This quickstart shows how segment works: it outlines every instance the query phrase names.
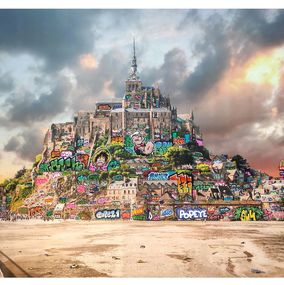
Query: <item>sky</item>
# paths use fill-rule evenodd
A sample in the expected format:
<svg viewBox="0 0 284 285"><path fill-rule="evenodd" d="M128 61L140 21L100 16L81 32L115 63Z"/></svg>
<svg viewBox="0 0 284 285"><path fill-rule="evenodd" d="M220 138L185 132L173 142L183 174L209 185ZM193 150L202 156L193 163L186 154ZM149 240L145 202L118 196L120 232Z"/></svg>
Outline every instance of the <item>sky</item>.
<svg viewBox="0 0 284 285"><path fill-rule="evenodd" d="M127 78L132 54L132 41L134 36L136 41L136 52L139 75L144 85L151 86L159 86L163 94L170 96L172 104L177 107L179 113L187 113L194 109L195 120L202 130L205 145L212 153L233 155L239 154L246 158L252 167L266 172L277 177L279 161L284 158L284 10L205 10L165 10L98 9L62 10L8 10L0 9L0 180L12 175L23 166L30 167L36 155L41 152L44 135L52 123L72 121L75 112L81 110L93 110L96 102L123 98L124 82Z"/></svg>

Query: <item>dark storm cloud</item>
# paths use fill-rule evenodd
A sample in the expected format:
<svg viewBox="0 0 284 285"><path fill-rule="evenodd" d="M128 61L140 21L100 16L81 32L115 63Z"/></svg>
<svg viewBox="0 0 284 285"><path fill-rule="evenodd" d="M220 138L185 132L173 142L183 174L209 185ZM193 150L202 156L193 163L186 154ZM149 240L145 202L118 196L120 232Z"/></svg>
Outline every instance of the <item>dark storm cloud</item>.
<svg viewBox="0 0 284 285"><path fill-rule="evenodd" d="M11 137L5 146L4 145L4 150L10 152L8 151L13 151L17 150L20 146L20 143L17 137L12 137L12 139Z"/></svg>
<svg viewBox="0 0 284 285"><path fill-rule="evenodd" d="M46 119L51 118L60 113L63 112L68 105L68 98L71 87L70 82L66 79L60 78L51 92L52 93L46 93L40 94L37 98L37 94L33 94L28 92L21 96L15 94L7 99L5 104L7 110L8 108L7 115L8 120L12 123L19 124L35 123ZM2 121L6 119L2 117ZM7 127L11 125L9 122Z"/></svg>
<svg viewBox="0 0 284 285"><path fill-rule="evenodd" d="M284 42L284 33L283 29L284 23L284 10L277 10L277 14L272 20L268 22L267 15L268 10L238 10L234 12L235 16L233 22L233 27L237 34L241 34L242 38L253 42L262 47L269 47L279 45Z"/></svg>
<svg viewBox="0 0 284 285"><path fill-rule="evenodd" d="M201 59L199 61L195 68L183 82L181 94L181 100L189 99L194 102L202 100L203 97L207 95L207 93L222 77L229 64L230 56L230 50L228 44L228 39L226 35L225 24L223 17L219 12L214 12L210 14L206 11L190 10L177 27L177 30L187 29L192 25L200 30L200 38L197 38L195 42L192 43L193 47L193 54Z"/></svg>
<svg viewBox="0 0 284 285"><path fill-rule="evenodd" d="M14 81L12 77L8 74L7 73L3 74L0 73L0 92L7 92L11 91L14 87Z"/></svg>
<svg viewBox="0 0 284 285"><path fill-rule="evenodd" d="M51 68L57 68L64 64L69 65L78 55L89 51L93 49L94 35L92 22L96 15L100 11L88 10L18 10L0 10L0 33L1 37L0 44L0 50L4 50L10 53L14 52L21 53L26 52L46 59L46 67Z"/></svg>
<svg viewBox="0 0 284 285"><path fill-rule="evenodd" d="M7 143L4 147L4 151L10 152L14 152L18 157L24 160L32 161L33 162L37 154L41 153L42 149L43 140L44 138L42 134L39 129L33 128L29 128L31 129L26 129L15 136L11 137Z"/></svg>

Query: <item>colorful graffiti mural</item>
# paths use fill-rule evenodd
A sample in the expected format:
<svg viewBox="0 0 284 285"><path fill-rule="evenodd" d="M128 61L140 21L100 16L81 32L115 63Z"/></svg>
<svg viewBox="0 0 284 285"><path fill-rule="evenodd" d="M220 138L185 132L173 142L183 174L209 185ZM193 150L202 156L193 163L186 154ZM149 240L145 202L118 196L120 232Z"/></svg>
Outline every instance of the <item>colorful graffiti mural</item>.
<svg viewBox="0 0 284 285"><path fill-rule="evenodd" d="M207 212L207 210L202 208L187 208L183 207L185 208L177 208L176 211L176 215L178 219L183 220L192 220L205 219L208 217Z"/></svg>

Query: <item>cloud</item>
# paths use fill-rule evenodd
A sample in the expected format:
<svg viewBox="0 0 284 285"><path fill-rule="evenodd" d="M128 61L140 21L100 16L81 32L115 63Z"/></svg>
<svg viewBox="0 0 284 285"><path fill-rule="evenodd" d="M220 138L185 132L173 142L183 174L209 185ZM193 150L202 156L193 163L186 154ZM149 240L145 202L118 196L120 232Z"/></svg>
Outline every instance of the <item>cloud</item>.
<svg viewBox="0 0 284 285"><path fill-rule="evenodd" d="M59 76L54 86L50 93L35 94L28 92L22 95L20 94L14 94L6 99L5 105L8 110L6 116L1 116L0 121L7 123L7 127L11 127L11 124L20 125L25 125L28 123L30 124L52 118L56 115L61 113L65 110L68 105L69 93L71 89L71 85L68 79Z"/></svg>
<svg viewBox="0 0 284 285"><path fill-rule="evenodd" d="M236 34L247 40L255 43L259 46L264 47L272 47L277 46L284 43L284 34L281 28L284 24L284 11L279 9L271 21L267 16L269 11L271 14L271 10L262 10L258 9L252 10L242 9L244 10L236 10L235 15L233 22L233 28L236 32Z"/></svg>
<svg viewBox="0 0 284 285"><path fill-rule="evenodd" d="M14 152L19 158L33 162L35 158L35 156L41 152L42 150L43 140L44 138L42 133L39 129L35 128L29 128L19 133L15 136L11 137L7 143L4 147L4 151L10 152Z"/></svg>
<svg viewBox="0 0 284 285"><path fill-rule="evenodd" d="M6 73L4 74L0 74L0 92L9 92L13 90L14 86L14 81L12 77L11 78L10 74Z"/></svg>
<svg viewBox="0 0 284 285"><path fill-rule="evenodd" d="M29 53L41 57L45 59L46 67L50 69L57 69L65 65L69 65L76 60L78 55L90 52L93 47L95 36L95 32L92 23L95 18L96 14L100 13L99 10L49 10L45 9L39 10L16 10L0 10L0 35L1 33L0 49L12 53Z"/></svg>

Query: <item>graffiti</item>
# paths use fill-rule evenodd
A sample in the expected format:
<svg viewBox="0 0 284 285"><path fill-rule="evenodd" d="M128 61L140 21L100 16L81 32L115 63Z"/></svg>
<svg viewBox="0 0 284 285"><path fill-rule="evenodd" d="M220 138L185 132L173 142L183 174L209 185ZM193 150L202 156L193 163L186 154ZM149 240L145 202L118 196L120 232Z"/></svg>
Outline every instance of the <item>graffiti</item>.
<svg viewBox="0 0 284 285"><path fill-rule="evenodd" d="M120 162L116 160L112 160L108 163L107 170L107 171L111 171L113 169L121 167L120 166Z"/></svg>
<svg viewBox="0 0 284 285"><path fill-rule="evenodd" d="M86 189L84 185L78 185L77 188L77 192L80 193L85 193L86 191Z"/></svg>
<svg viewBox="0 0 284 285"><path fill-rule="evenodd" d="M70 151L62 151L60 156L63 158L73 157L72 156L72 152Z"/></svg>
<svg viewBox="0 0 284 285"><path fill-rule="evenodd" d="M97 200L97 204L104 204L108 203L109 199L108 197L101 197Z"/></svg>
<svg viewBox="0 0 284 285"><path fill-rule="evenodd" d="M108 111L112 109L110 105L106 104L102 104L98 105L97 109L101 111Z"/></svg>
<svg viewBox="0 0 284 285"><path fill-rule="evenodd" d="M77 175L77 182L81 183L82 182L87 180L88 179L87 176L83 175L79 175L78 177Z"/></svg>
<svg viewBox="0 0 284 285"><path fill-rule="evenodd" d="M45 204L52 204L54 199L53 197L46 197L44 200Z"/></svg>
<svg viewBox="0 0 284 285"><path fill-rule="evenodd" d="M144 139L141 134L140 132L136 132L131 135L131 136L134 146L134 150L137 155L148 155L152 153L154 148L153 142L149 141L145 144Z"/></svg>
<svg viewBox="0 0 284 285"><path fill-rule="evenodd" d="M35 207L29 209L29 216L33 216L42 215L43 213L43 208L39 206Z"/></svg>
<svg viewBox="0 0 284 285"><path fill-rule="evenodd" d="M85 168L87 168L89 159L89 155L87 154L77 154L77 157L78 161L79 161L84 164Z"/></svg>
<svg viewBox="0 0 284 285"><path fill-rule="evenodd" d="M205 219L208 217L207 214L207 210L202 208L177 208L176 211L177 218L183 220L200 219Z"/></svg>
<svg viewBox="0 0 284 285"><path fill-rule="evenodd" d="M194 160L196 161L202 159L203 159L203 154L200 152L193 152L193 154L192 155Z"/></svg>
<svg viewBox="0 0 284 285"><path fill-rule="evenodd" d="M219 211L220 214L224 214L229 212L232 210L230 208L226 207L219 207L218 211Z"/></svg>
<svg viewBox="0 0 284 285"><path fill-rule="evenodd" d="M121 175L116 175L111 178L115 181L122 181L123 180L123 176Z"/></svg>
<svg viewBox="0 0 284 285"><path fill-rule="evenodd" d="M204 144L203 145L203 140L201 139L196 139L196 142L198 146L203 146Z"/></svg>
<svg viewBox="0 0 284 285"><path fill-rule="evenodd" d="M75 209L76 208L76 204L74 203L67 203L66 206L67 209Z"/></svg>
<svg viewBox="0 0 284 285"><path fill-rule="evenodd" d="M172 209L170 208L165 208L167 209L162 209L160 213L160 216L163 217L168 217L173 216L174 213Z"/></svg>
<svg viewBox="0 0 284 285"><path fill-rule="evenodd" d="M180 195L184 195L188 193L191 195L192 195L192 177L187 174L182 174L182 173L180 174L175 174L170 176L169 179L172 180L177 180L178 192Z"/></svg>
<svg viewBox="0 0 284 285"><path fill-rule="evenodd" d="M169 174L170 173L164 172L166 173L158 172L150 172L148 175L148 180L168 180Z"/></svg>
<svg viewBox="0 0 284 285"><path fill-rule="evenodd" d="M196 167L200 172L200 174L205 175L207 175L211 173L209 165L203 163L199 163Z"/></svg>
<svg viewBox="0 0 284 285"><path fill-rule="evenodd" d="M189 143L191 140L190 134L188 133L187 133L184 135L185 143Z"/></svg>
<svg viewBox="0 0 284 285"><path fill-rule="evenodd" d="M132 219L135 220L146 220L146 216L144 207L140 208L139 208L132 211Z"/></svg>
<svg viewBox="0 0 284 285"><path fill-rule="evenodd" d="M235 213L235 217L237 220L246 221L253 221L260 220L263 216L263 212L260 208L254 207L240 207L236 209Z"/></svg>
<svg viewBox="0 0 284 285"><path fill-rule="evenodd" d="M97 174L90 174L88 177L89 180L98 180L99 179L99 175Z"/></svg>
<svg viewBox="0 0 284 285"><path fill-rule="evenodd" d="M100 210L96 211L95 215L96 219L120 219L120 209L103 209L105 210Z"/></svg>
<svg viewBox="0 0 284 285"><path fill-rule="evenodd" d="M148 212L148 220L152 221L156 221L160 220L160 212L159 205L149 205Z"/></svg>
<svg viewBox="0 0 284 285"><path fill-rule="evenodd" d="M77 161L75 156L73 157L69 157L65 159L63 158L57 158L47 163L41 163L39 167L40 171L45 172L55 172L71 170L74 171L79 171L84 169L84 164L83 164L79 161Z"/></svg>
<svg viewBox="0 0 284 285"><path fill-rule="evenodd" d="M53 150L51 153L51 158L61 157L60 156L61 152L57 150Z"/></svg>
<svg viewBox="0 0 284 285"><path fill-rule="evenodd" d="M155 154L158 155L164 155L173 144L174 143L167 141L169 142L163 141L165 142L160 141L156 141L154 144L155 150Z"/></svg>
<svg viewBox="0 0 284 285"><path fill-rule="evenodd" d="M46 178L36 178L35 181L35 185L38 186L39 186L48 182L48 179Z"/></svg>
<svg viewBox="0 0 284 285"><path fill-rule="evenodd" d="M173 141L174 144L177 145L181 145L185 144L185 139L183 138L174 138Z"/></svg>
<svg viewBox="0 0 284 285"><path fill-rule="evenodd" d="M122 213L122 219L130 219L131 218L131 214L130 210L128 211L126 211Z"/></svg>
<svg viewBox="0 0 284 285"><path fill-rule="evenodd" d="M111 138L111 143L123 143L123 137L121 136L116 136Z"/></svg>
<svg viewBox="0 0 284 285"><path fill-rule="evenodd" d="M92 164L90 164L90 170L93 171L107 171L107 167L110 160L110 154L106 149L102 148L98 148L95 153L92 159Z"/></svg>
<svg viewBox="0 0 284 285"><path fill-rule="evenodd" d="M209 189L214 187L214 182L206 181L194 181L193 183L193 187L195 190L202 191L208 191Z"/></svg>

